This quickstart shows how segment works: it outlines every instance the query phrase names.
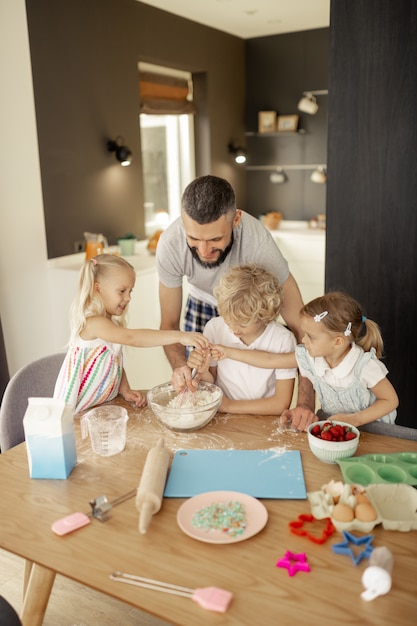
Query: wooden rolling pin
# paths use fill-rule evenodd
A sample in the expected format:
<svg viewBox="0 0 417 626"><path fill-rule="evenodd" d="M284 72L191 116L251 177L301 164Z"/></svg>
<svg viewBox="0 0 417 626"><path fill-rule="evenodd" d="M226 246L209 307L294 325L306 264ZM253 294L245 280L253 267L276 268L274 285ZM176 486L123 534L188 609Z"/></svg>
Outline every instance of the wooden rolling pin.
<svg viewBox="0 0 417 626"><path fill-rule="evenodd" d="M170 457L170 453L164 446L164 441L161 437L156 446L149 450L141 477L136 496L136 506L139 513L139 532L145 535L153 515L159 511L161 507L168 469Z"/></svg>

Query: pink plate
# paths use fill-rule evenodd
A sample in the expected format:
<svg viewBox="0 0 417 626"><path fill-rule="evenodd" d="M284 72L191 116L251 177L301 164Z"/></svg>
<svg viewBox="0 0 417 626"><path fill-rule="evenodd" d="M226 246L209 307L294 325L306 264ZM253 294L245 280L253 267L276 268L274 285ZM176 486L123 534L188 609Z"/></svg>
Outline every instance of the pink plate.
<svg viewBox="0 0 417 626"><path fill-rule="evenodd" d="M216 491L198 494L184 502L179 509L177 515L177 521L179 526L184 533L197 540L208 543L224 544L240 542L250 538L260 532L266 524L268 517L268 512L264 505L257 499L249 495L243 493L231 491ZM242 534L234 536L217 529L209 530L193 526L193 517L196 512L206 507L209 507L214 504L223 504L230 501L238 502L244 507L246 519L246 527Z"/></svg>

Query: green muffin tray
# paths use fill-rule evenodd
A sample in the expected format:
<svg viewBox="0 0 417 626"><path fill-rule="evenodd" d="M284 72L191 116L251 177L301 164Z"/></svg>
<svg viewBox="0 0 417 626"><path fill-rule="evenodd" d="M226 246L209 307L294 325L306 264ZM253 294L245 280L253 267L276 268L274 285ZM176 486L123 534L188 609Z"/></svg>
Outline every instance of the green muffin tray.
<svg viewBox="0 0 417 626"><path fill-rule="evenodd" d="M345 482L357 484L364 486L381 483L417 485L417 452L399 452L401 453L383 454L370 454L342 459L337 461L341 469Z"/></svg>

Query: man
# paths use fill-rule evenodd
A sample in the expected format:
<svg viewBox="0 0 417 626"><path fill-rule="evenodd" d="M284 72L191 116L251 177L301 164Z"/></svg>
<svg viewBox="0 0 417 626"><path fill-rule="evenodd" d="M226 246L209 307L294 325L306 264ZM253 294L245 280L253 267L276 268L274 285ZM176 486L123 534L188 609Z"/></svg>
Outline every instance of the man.
<svg viewBox="0 0 417 626"><path fill-rule="evenodd" d="M181 217L174 221L160 237L156 252L156 258L160 284L159 290L161 313L161 329L179 329L183 296L182 286L184 277L188 279L189 293L185 316L185 330L202 331L207 321L218 314L212 290L219 280L220 276L234 266L249 263L255 263L276 274L284 290L284 301L281 314L286 323L300 342L299 312L303 305L299 288L271 234L257 219L236 207L235 192L227 181L216 176L208 175L197 178L188 185L183 194ZM178 391L186 385L191 388L196 388L191 379L191 371L187 364L186 349L179 345L163 347L173 370L172 383ZM307 388L299 384L299 404L312 405L312 389L309 382Z"/></svg>

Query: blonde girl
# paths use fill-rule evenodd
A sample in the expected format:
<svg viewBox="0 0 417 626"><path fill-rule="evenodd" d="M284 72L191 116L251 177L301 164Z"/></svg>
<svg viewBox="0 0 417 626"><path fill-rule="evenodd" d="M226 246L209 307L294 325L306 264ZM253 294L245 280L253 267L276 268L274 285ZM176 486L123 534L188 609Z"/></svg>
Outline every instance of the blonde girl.
<svg viewBox="0 0 417 626"><path fill-rule="evenodd" d="M148 347L169 345L179 343L185 346L197 346L202 350L209 344L201 334L176 330L130 329L126 328L126 315L136 277L135 269L123 258L108 254L102 254L84 263L80 273L78 294L71 308L70 324L71 332L68 350L55 385L54 397L64 399L66 403L72 406L75 415L93 406L112 400L119 394L127 401L139 407L146 406L146 397L140 392L131 389L123 368L122 346Z"/></svg>
<svg viewBox="0 0 417 626"><path fill-rule="evenodd" d="M295 354L287 355L254 352L242 354L221 346L212 346L212 356L219 359L226 358L243 359L259 367L289 367L297 364L301 375L307 377L312 383L321 405L320 417L331 417L358 426L377 420L391 423L395 421L398 397L387 377L388 370L380 360L383 353L383 341L378 325L365 317L358 302L344 292L332 292L311 301L302 308L300 314L300 324L303 332L302 345L297 346ZM292 420L293 425L300 430L305 430L309 424L318 419L312 411L304 406L283 412L281 422Z"/></svg>
<svg viewBox="0 0 417 626"><path fill-rule="evenodd" d="M270 272L255 265L242 265L231 269L224 275L213 291L217 301L220 317L211 319L205 326L204 333L211 343L222 343L239 353L250 353L254 350L270 350L276 352L293 352L296 344L293 334L277 321L282 303L282 291L277 278ZM220 411L239 414L278 415L290 406L296 373L295 364L286 369L277 369L271 364L262 369L227 359L217 362L198 349L189 355L188 366L198 368L204 380L215 383L222 388L224 395Z"/></svg>

